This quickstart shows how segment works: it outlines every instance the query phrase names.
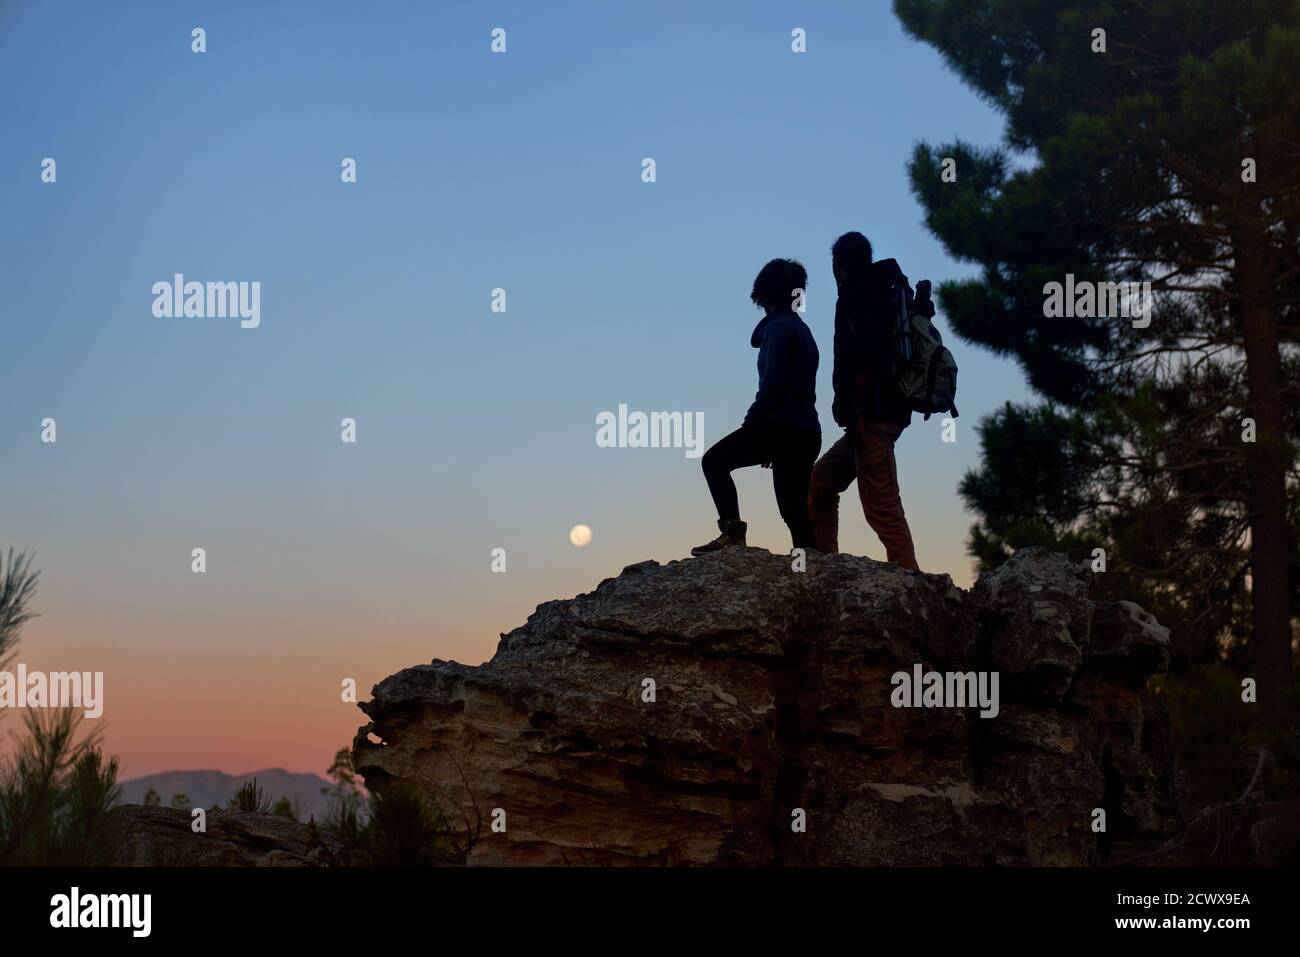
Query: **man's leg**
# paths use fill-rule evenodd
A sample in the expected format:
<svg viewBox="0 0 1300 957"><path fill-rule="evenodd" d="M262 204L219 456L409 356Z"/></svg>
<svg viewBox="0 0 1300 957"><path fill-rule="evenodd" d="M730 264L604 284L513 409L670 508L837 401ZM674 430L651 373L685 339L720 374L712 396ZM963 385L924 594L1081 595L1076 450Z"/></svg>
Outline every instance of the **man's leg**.
<svg viewBox="0 0 1300 957"><path fill-rule="evenodd" d="M831 553L838 551L838 511L839 497L855 479L856 471L852 441L847 433L829 448L816 463L812 471L807 501L810 520L812 524L817 548L821 551Z"/></svg>
<svg viewBox="0 0 1300 957"><path fill-rule="evenodd" d="M903 508L897 478L894 442L902 431L889 423L867 423L857 443L856 468L860 498L866 520L885 547L887 560L912 570L919 570L909 526Z"/></svg>
<svg viewBox="0 0 1300 957"><path fill-rule="evenodd" d="M792 536L793 548L817 548L817 542L809 515L809 498L810 478L821 442L820 432L796 429L781 437L779 449L772 460L773 484L779 511Z"/></svg>

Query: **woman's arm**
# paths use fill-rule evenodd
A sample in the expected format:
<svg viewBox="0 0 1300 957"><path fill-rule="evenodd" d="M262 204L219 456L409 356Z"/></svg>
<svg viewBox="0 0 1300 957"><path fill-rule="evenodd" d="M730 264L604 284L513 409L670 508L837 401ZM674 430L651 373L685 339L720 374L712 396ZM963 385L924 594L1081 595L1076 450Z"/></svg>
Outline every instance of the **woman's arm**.
<svg viewBox="0 0 1300 957"><path fill-rule="evenodd" d="M763 341L759 351L759 387L755 405L762 411L767 411L771 404L779 400L785 393L789 374L790 356L793 345L793 333L784 322L772 322L765 332Z"/></svg>

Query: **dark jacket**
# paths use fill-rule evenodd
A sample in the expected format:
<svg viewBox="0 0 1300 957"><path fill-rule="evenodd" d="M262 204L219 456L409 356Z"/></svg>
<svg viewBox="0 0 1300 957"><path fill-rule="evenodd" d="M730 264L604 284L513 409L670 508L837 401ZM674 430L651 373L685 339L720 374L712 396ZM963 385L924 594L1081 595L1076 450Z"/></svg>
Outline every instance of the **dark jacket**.
<svg viewBox="0 0 1300 957"><path fill-rule="evenodd" d="M819 360L819 353L811 331L797 314L789 312L765 316L758 324L751 335L751 345L758 348L759 388L754 402L746 414L745 422L767 420L804 429L821 432L815 406L815 383Z"/></svg>
<svg viewBox="0 0 1300 957"><path fill-rule="evenodd" d="M847 279L840 284L835 315L832 415L836 423L848 429L858 416L907 426L911 420L911 409L898 391L891 374L894 349L894 324L891 309L883 300L888 275L899 270L896 261L891 259L873 263L870 272L864 277Z"/></svg>

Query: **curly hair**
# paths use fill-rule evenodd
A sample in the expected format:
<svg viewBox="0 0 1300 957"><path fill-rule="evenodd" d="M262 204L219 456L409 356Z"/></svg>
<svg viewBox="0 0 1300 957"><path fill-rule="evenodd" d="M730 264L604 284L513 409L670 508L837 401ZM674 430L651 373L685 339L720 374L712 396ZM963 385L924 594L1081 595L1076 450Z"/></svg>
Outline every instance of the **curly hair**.
<svg viewBox="0 0 1300 957"><path fill-rule="evenodd" d="M797 290L806 290L807 274L803 266L797 261L788 259L773 259L763 266L754 281L750 298L754 304L768 311L791 310Z"/></svg>

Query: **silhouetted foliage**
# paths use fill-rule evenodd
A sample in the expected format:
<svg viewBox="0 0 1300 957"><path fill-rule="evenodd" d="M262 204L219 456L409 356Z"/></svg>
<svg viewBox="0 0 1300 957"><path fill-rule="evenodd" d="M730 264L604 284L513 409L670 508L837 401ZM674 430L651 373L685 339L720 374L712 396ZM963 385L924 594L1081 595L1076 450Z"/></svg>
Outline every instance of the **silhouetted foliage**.
<svg viewBox="0 0 1300 957"><path fill-rule="evenodd" d="M418 791L406 784L394 784L366 798L357 786L348 749L338 751L327 774L335 783L330 789L322 789L330 798L330 806L320 826L333 840L334 848L326 854L332 866L432 866L451 862L454 857L443 838L445 827L441 814L427 802Z"/></svg>
<svg viewBox="0 0 1300 957"><path fill-rule="evenodd" d="M300 803L297 799L291 800L287 797L281 796L274 804L270 813L276 816L283 817L293 821L297 821L301 819L301 807Z"/></svg>
<svg viewBox="0 0 1300 957"><path fill-rule="evenodd" d="M70 772L60 783L60 807L55 816L56 838L50 864L66 866L107 866L112 863L113 809L120 799L120 790L116 784L119 771L117 757L110 757L106 764L98 747L85 747L81 751Z"/></svg>
<svg viewBox="0 0 1300 957"><path fill-rule="evenodd" d="M273 813L275 806L274 798L268 796L255 779L244 783L228 803L229 809L246 813L269 814Z"/></svg>
<svg viewBox="0 0 1300 957"><path fill-rule="evenodd" d="M22 625L34 616L28 606L35 589L39 573L30 569L30 557L25 552L16 554L11 547L6 554L0 554L0 667L7 667L9 654L17 644Z"/></svg>
<svg viewBox="0 0 1300 957"><path fill-rule="evenodd" d="M111 853L112 809L119 799L117 758L104 759L93 734L77 739L82 713L73 709L52 709L47 711L29 710L24 713L25 736L14 735L15 752L0 764L0 865L53 866L90 866L107 864ZM32 571L28 555L11 550L0 556L0 669L8 668L8 655L18 643L20 627L34 616L28 609L39 573Z"/></svg>

